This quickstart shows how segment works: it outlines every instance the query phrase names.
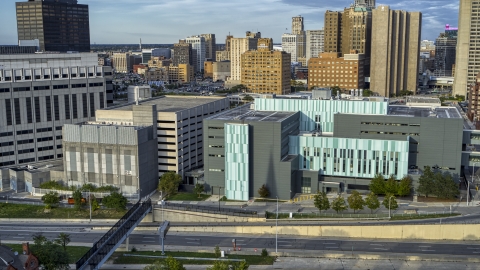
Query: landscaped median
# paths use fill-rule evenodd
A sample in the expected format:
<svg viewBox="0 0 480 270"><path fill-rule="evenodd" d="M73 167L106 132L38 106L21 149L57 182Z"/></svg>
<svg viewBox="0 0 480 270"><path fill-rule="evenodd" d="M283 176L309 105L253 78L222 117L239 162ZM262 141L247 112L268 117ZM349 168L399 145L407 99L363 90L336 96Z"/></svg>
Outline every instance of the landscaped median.
<svg viewBox="0 0 480 270"><path fill-rule="evenodd" d="M392 214L390 219L388 214L380 213L382 214L351 213L318 213L320 212L312 213L298 213L294 212L290 213L280 213L270 212L266 211L265 215L267 220L274 220L278 218L283 220L288 219L293 219L297 220L302 219L362 219L380 219L401 220L418 219L441 218L451 217L461 215L458 213L453 213L435 212L423 214Z"/></svg>

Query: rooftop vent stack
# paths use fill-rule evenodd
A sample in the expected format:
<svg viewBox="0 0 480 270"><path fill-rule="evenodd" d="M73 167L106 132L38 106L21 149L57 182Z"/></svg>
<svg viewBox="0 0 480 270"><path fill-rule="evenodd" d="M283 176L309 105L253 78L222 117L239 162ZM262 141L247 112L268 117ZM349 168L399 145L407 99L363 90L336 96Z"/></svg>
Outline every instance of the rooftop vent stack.
<svg viewBox="0 0 480 270"><path fill-rule="evenodd" d="M359 89L355 89L355 96L358 97L359 95Z"/></svg>
<svg viewBox="0 0 480 270"><path fill-rule="evenodd" d="M359 89L359 96L362 97L363 97L363 89Z"/></svg>

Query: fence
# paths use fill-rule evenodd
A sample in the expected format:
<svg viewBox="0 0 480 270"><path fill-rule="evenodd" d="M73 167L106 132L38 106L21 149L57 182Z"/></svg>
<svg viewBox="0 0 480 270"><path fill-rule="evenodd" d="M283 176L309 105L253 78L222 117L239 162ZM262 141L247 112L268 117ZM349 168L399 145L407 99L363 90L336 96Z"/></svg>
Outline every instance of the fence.
<svg viewBox="0 0 480 270"><path fill-rule="evenodd" d="M65 196L72 197L73 191L69 190L65 190L45 189L37 188L33 187L32 190L32 196L40 196L40 197L50 192L56 192L61 196ZM82 192L82 197L88 197L89 194L95 196L95 198L103 198L111 194L110 192L105 193L97 192L91 192L86 191ZM127 198L127 200L132 201L132 200L137 201L139 200L139 194L133 193L122 193L123 196Z"/></svg>
<svg viewBox="0 0 480 270"><path fill-rule="evenodd" d="M292 212L292 219L298 219L321 218L375 218L384 219L389 217L388 213L375 214L353 213L296 213ZM410 213L392 213L390 217L405 217L426 216L433 215L431 216L442 215L449 215L450 213L449 211L440 211L438 212L432 212ZM278 219L287 219L290 217L290 213L278 212ZM267 219L276 219L276 212L270 212L266 211L265 215ZM459 214L457 213L451 213L453 214Z"/></svg>
<svg viewBox="0 0 480 270"><path fill-rule="evenodd" d="M245 217L264 218L264 215L259 215L256 211L242 210L227 208L220 208L209 206L194 205L190 205L171 203L167 201L163 207L163 208L168 209L176 210L189 211L205 213L214 214L218 214L234 216ZM161 205L154 205L155 208L161 208Z"/></svg>

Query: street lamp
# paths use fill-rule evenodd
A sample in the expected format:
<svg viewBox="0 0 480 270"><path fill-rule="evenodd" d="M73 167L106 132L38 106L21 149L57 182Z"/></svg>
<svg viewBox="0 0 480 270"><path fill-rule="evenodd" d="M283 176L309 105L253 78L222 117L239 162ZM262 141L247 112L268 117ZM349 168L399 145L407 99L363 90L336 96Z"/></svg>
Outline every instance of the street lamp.
<svg viewBox="0 0 480 270"><path fill-rule="evenodd" d="M278 240L278 196L276 196L277 202L276 218L276 251L275 251L277 254Z"/></svg>
<svg viewBox="0 0 480 270"><path fill-rule="evenodd" d="M219 212L220 210L220 203L221 199L220 195L221 197L220 191L222 187L221 186L217 187L219 188L219 192L218 196L219 194L218 206Z"/></svg>
<svg viewBox="0 0 480 270"><path fill-rule="evenodd" d="M390 196L389 199L389 219L391 219L391 200L393 197L394 196Z"/></svg>

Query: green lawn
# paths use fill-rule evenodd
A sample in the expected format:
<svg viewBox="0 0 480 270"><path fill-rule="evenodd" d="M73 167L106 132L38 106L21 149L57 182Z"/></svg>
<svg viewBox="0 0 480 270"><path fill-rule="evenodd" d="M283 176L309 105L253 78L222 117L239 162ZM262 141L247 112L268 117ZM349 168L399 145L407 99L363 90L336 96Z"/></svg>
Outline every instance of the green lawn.
<svg viewBox="0 0 480 270"><path fill-rule="evenodd" d="M139 251L135 252L118 252L114 253L115 258L114 263L117 264L150 264L158 260L163 260L161 259L153 258L131 257L123 256L123 254L147 255L154 256L161 256L161 251ZM246 260L249 265L273 265L275 258L271 256L263 257L259 255L231 255L233 254L227 256L227 259L242 259ZM208 258L215 258L215 254L213 253L182 252L174 252L166 251L164 256L181 257ZM184 264L210 265L213 264L213 261L179 260Z"/></svg>
<svg viewBox="0 0 480 270"><path fill-rule="evenodd" d="M451 217L461 215L458 213L454 213L450 214L439 214L421 215L410 215L400 216L396 215L392 216L391 220L405 220L420 219L439 218Z"/></svg>
<svg viewBox="0 0 480 270"><path fill-rule="evenodd" d="M67 246L67 252L69 255L69 263L73 264L85 254L90 248L91 247L77 246ZM22 245L20 244L3 244L11 248L15 251L19 252L19 254L22 254ZM30 247L32 244L34 243L30 243Z"/></svg>
<svg viewBox="0 0 480 270"><path fill-rule="evenodd" d="M178 193L172 196L169 196L167 200L170 201L203 201L211 196L212 195L200 194L200 197L193 193L185 193L181 192L183 193Z"/></svg>
<svg viewBox="0 0 480 270"><path fill-rule="evenodd" d="M44 206L38 205L17 204L9 203L0 203L0 218L34 218L67 219L84 219L89 218L89 209L85 208L80 210L76 210L73 208L54 208L47 212L44 211ZM118 219L122 217L127 211L118 211L106 209L100 209L92 212L92 219Z"/></svg>

